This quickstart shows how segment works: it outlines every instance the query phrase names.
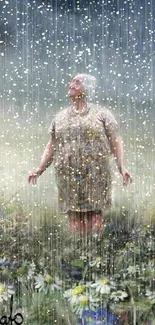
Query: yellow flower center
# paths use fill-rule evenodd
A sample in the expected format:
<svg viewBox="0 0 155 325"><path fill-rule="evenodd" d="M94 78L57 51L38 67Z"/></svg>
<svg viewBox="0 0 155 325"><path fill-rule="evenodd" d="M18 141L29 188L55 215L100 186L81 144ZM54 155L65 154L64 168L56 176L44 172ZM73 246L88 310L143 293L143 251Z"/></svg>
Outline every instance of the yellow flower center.
<svg viewBox="0 0 155 325"><path fill-rule="evenodd" d="M93 318L92 317L88 317L87 320L90 324L93 320Z"/></svg>
<svg viewBox="0 0 155 325"><path fill-rule="evenodd" d="M78 285L80 286L76 286L72 291L72 295L78 295L82 293L83 293L84 289L85 289L85 285Z"/></svg>
<svg viewBox="0 0 155 325"><path fill-rule="evenodd" d="M44 277L44 281L48 283L52 282L53 278L51 277L53 276L47 275Z"/></svg>
<svg viewBox="0 0 155 325"><path fill-rule="evenodd" d="M101 257L97 257L96 259L96 263L101 263L102 258Z"/></svg>
<svg viewBox="0 0 155 325"><path fill-rule="evenodd" d="M0 295L4 295L6 292L6 287L4 285L0 285Z"/></svg>
<svg viewBox="0 0 155 325"><path fill-rule="evenodd" d="M83 299L80 300L80 306L84 306L84 305L88 304L89 298L85 296L81 298Z"/></svg>
<svg viewBox="0 0 155 325"><path fill-rule="evenodd" d="M24 268L23 267L19 267L17 271L18 275L21 276L24 274Z"/></svg>
<svg viewBox="0 0 155 325"><path fill-rule="evenodd" d="M105 285L109 283L109 280L107 279L103 279L105 280L100 280L99 283L103 285Z"/></svg>

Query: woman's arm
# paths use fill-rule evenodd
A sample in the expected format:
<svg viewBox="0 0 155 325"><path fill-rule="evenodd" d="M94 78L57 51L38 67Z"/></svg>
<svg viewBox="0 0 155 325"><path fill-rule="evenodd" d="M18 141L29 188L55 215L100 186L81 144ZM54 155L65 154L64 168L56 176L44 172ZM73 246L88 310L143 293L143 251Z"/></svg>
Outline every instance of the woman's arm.
<svg viewBox="0 0 155 325"><path fill-rule="evenodd" d="M50 166L53 160L54 147L55 145L54 139L52 136L46 147L42 156L39 168L42 173Z"/></svg>
<svg viewBox="0 0 155 325"><path fill-rule="evenodd" d="M130 183L132 182L132 178L130 173L128 172L124 166L124 157L123 142L122 138L119 136L117 136L111 131L109 135L108 136L110 146L111 150L111 151L114 155L118 169L120 173L123 177L123 185L128 185L129 181Z"/></svg>
<svg viewBox="0 0 155 325"><path fill-rule="evenodd" d="M118 169L123 178L123 185L128 185L129 182L132 182L132 178L130 173L125 169L124 164L124 158L123 143L122 139L119 135L118 124L112 113L108 110L107 109L104 113L104 120L103 118L105 130L109 143L111 151L114 155Z"/></svg>
<svg viewBox="0 0 155 325"><path fill-rule="evenodd" d="M110 138L109 139L111 150L114 155L118 169L121 174L121 170L122 171L124 164L124 157L123 142L122 138L119 136L120 137L115 137L111 134Z"/></svg>
<svg viewBox="0 0 155 325"><path fill-rule="evenodd" d="M41 160L39 168L36 169L36 171L30 173L30 174L27 179L30 184L31 180L33 184L36 184L37 180L37 179L51 164L53 160L54 151L55 143L54 137L51 136L51 138L47 145L45 149L42 157Z"/></svg>

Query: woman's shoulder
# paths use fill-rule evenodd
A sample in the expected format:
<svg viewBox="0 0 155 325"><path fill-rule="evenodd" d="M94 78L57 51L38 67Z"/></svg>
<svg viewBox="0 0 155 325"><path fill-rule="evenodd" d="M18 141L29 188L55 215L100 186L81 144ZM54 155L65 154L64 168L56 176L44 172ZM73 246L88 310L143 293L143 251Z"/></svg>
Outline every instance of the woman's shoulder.
<svg viewBox="0 0 155 325"><path fill-rule="evenodd" d="M60 108L59 111L54 113L53 115L53 119L55 120L59 120L63 118L65 118L65 116L67 116L68 111L69 107L64 107L66 108Z"/></svg>
<svg viewBox="0 0 155 325"><path fill-rule="evenodd" d="M94 113L98 113L106 117L108 115L112 114L112 112L109 107L104 105L98 104L93 104L91 103L90 105L91 109Z"/></svg>
<svg viewBox="0 0 155 325"><path fill-rule="evenodd" d="M102 105L96 104L98 105L92 105L92 114L97 117L96 118L100 120L104 123L105 123L105 125L111 124L115 124L115 125L119 124L117 122L117 117L116 119L114 112L113 114L113 110L110 107Z"/></svg>

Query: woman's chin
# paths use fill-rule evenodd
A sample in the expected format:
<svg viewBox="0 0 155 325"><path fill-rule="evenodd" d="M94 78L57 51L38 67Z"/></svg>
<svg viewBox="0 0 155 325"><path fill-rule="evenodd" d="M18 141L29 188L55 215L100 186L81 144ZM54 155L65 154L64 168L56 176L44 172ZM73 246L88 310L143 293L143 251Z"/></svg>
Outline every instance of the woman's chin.
<svg viewBox="0 0 155 325"><path fill-rule="evenodd" d="M76 92L74 91L69 91L69 93L68 93L70 97L75 97L76 96Z"/></svg>

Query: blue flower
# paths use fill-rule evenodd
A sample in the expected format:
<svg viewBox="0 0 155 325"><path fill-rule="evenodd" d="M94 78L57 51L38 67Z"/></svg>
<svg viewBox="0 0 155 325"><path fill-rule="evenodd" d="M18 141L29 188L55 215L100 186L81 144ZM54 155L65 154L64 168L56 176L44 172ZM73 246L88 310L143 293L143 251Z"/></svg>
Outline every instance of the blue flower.
<svg viewBox="0 0 155 325"><path fill-rule="evenodd" d="M4 257L4 258L0 260L0 268L5 269L3 268L8 268L13 270L15 267L16 261L12 261L7 259Z"/></svg>
<svg viewBox="0 0 155 325"><path fill-rule="evenodd" d="M93 311L94 310L84 310L82 314L82 320L81 325L118 325L120 324L117 318L114 314L107 311L107 309L103 308L97 308L97 309Z"/></svg>
<svg viewBox="0 0 155 325"><path fill-rule="evenodd" d="M29 237L30 235L30 233L28 232L24 232L23 234L22 232L22 237L25 238Z"/></svg>
<svg viewBox="0 0 155 325"><path fill-rule="evenodd" d="M11 262L4 257L4 258L0 260L0 265L2 268L9 267L10 267L11 263Z"/></svg>
<svg viewBox="0 0 155 325"><path fill-rule="evenodd" d="M64 262L60 264L60 268L65 271L69 273L68 274L72 277L76 279L80 279L78 280L82 279L82 269L79 267L75 268L77 267L74 267L71 265Z"/></svg>
<svg viewBox="0 0 155 325"><path fill-rule="evenodd" d="M69 264L65 263L61 263L60 266L61 269L70 270L70 268L71 268Z"/></svg>
<svg viewBox="0 0 155 325"><path fill-rule="evenodd" d="M76 278L80 278L81 280L82 276L82 271L80 270L73 269L71 272L71 276Z"/></svg>

